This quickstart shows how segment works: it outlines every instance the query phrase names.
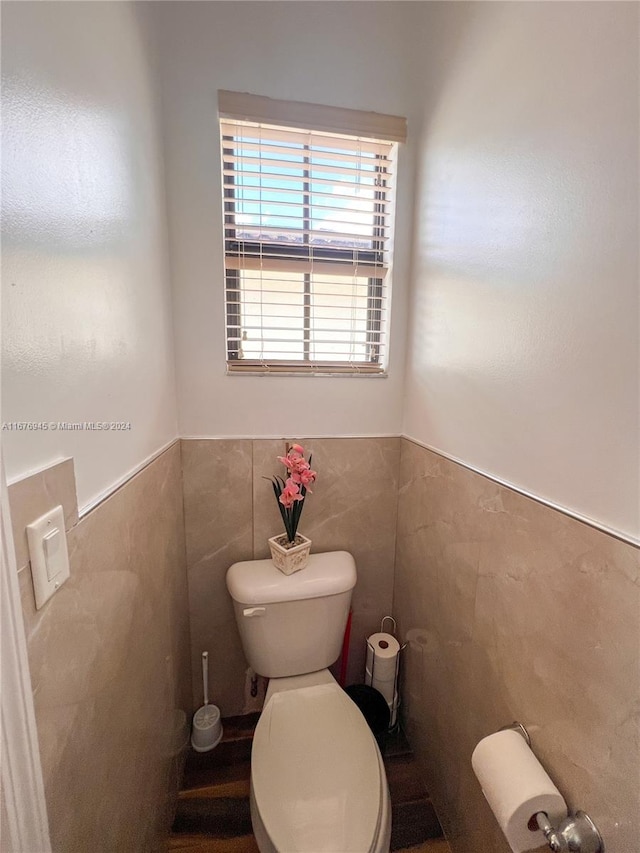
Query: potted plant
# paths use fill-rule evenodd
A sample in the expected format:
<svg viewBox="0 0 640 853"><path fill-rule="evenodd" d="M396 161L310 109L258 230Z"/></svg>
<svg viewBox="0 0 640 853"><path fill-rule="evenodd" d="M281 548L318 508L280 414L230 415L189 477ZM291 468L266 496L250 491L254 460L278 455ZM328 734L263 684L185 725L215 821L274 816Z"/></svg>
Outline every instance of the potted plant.
<svg viewBox="0 0 640 853"><path fill-rule="evenodd" d="M311 454L307 462L304 457L304 448L298 444L293 444L288 450L286 456L276 458L288 469L286 478L275 475L270 479L285 529L285 533L272 537L268 540L274 565L285 574L291 574L304 568L308 562L311 540L297 532L307 492L311 493L310 485L315 482L317 473L311 469Z"/></svg>

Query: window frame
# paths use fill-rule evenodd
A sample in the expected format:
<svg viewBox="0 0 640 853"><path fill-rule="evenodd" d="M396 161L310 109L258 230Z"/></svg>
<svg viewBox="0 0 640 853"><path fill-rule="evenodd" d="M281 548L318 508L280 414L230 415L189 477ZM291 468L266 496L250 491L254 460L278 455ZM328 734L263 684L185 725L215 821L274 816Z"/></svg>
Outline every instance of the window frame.
<svg viewBox="0 0 640 853"><path fill-rule="evenodd" d="M225 338L228 375L290 373L297 375L353 375L386 376L389 319L390 267L389 261L395 189L388 181L390 159L397 165L397 150L393 143L403 141L406 135L406 121L397 117L291 102L282 102L256 96L219 92L219 106L223 95L225 106L220 108L221 130L221 157L224 207L225 317ZM301 183L301 242L284 242L277 239L247 239L238 235L243 223L236 223L236 215L242 213L242 194L236 192L238 165L242 160L242 132L230 135L228 124L249 127L267 126L277 132L327 135L327 149L340 149L339 145L332 146L332 137L386 144L390 153L374 153L374 157L384 162L368 174L375 175L371 233L365 236L370 247L312 245L313 207L313 171L301 169L300 160L296 165ZM241 279L243 270L262 269L255 259L268 261L268 267L277 277L279 257L283 262L282 273L301 275L302 318L298 327L301 335L302 356L287 358L242 358L243 304ZM312 316L312 282L315 262L322 262L320 275L353 276L360 278L360 289L366 280L366 301L362 326L352 326L350 334L365 334L358 346L364 348L365 358L345 360L311 359L314 331ZM363 133L359 127L322 126L325 120L332 125L346 116L349 122L388 123L388 133ZM311 155L324 147L311 139L298 149L303 161L311 162ZM295 121L295 113L301 111L307 116L310 111L324 119L319 124ZM274 106L288 114L285 121L265 116ZM372 266L381 268L381 277L369 275ZM238 98L244 109L242 114L235 112L234 105ZM305 267L295 272L297 260ZM242 258L251 259L245 268L242 264ZM357 271L359 267L368 268L359 276ZM235 264L227 264L230 258L237 259Z"/></svg>

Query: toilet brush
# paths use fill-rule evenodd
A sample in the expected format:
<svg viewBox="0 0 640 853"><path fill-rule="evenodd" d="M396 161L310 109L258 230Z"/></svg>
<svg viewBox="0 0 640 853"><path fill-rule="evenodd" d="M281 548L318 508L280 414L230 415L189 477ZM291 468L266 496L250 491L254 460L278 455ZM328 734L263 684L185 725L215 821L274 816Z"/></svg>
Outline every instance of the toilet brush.
<svg viewBox="0 0 640 853"><path fill-rule="evenodd" d="M220 742L223 732L219 707L209 703L208 690L208 651L203 651L202 656L202 667L204 703L194 714L191 741L192 748L198 752L205 752L211 750Z"/></svg>

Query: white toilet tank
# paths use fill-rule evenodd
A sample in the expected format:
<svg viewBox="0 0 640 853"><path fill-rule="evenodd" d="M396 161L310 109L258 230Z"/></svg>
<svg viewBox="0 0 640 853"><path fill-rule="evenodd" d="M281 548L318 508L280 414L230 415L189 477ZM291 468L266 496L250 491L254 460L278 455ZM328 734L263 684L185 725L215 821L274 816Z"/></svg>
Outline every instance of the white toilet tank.
<svg viewBox="0 0 640 853"><path fill-rule="evenodd" d="M353 589L356 583L355 561L349 552L340 551L312 555L304 569L291 575L282 574L269 559L236 563L227 571L226 581L228 590L233 600L236 618L245 654L249 663L256 673L269 678L277 678L318 671L331 665L340 654Z"/></svg>

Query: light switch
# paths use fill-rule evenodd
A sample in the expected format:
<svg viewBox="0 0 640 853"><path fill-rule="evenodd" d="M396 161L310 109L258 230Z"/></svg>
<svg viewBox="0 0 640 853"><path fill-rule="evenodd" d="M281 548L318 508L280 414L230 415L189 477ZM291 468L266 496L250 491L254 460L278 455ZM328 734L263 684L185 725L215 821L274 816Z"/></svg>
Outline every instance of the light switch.
<svg viewBox="0 0 640 853"><path fill-rule="evenodd" d="M36 605L39 610L70 575L63 511L62 506L58 506L27 526L27 533Z"/></svg>
<svg viewBox="0 0 640 853"><path fill-rule="evenodd" d="M59 562L56 558L56 554L59 554L60 550L61 533L59 527L55 527L43 537L43 546L48 580L51 581L60 571Z"/></svg>

